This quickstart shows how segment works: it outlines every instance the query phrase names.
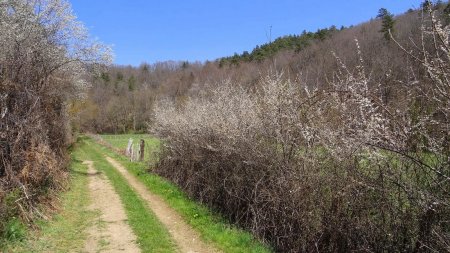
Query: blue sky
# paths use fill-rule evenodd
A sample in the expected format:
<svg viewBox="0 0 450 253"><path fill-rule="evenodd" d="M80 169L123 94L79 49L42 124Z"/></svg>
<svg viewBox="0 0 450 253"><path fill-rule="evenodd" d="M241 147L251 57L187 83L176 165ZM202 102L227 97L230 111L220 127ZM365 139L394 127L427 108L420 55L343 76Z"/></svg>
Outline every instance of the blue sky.
<svg viewBox="0 0 450 253"><path fill-rule="evenodd" d="M303 30L312 31L334 25L338 27L342 25L348 26L358 24L376 16L379 9L383 7L395 14L400 14L411 8L416 8L420 6L420 0L349 0L335 1L327 0L317 1L289 0L263 0L259 1L251 0L187 0L183 1L167 0L158 1L148 0L69 0L78 19L84 23L92 36L109 45L113 46L116 64L125 65L138 65L143 62L153 63L159 61L174 60L203 61L231 55L246 50L250 51L257 45L268 42L271 34L272 39L284 35L301 33Z"/></svg>

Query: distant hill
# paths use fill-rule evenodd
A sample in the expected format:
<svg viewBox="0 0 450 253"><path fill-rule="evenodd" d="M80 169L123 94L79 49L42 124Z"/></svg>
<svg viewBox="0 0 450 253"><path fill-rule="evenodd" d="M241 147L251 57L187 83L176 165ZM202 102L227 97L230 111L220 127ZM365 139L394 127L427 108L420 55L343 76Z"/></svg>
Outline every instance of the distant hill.
<svg viewBox="0 0 450 253"><path fill-rule="evenodd" d="M380 12L373 14L378 17L354 26L337 28L333 26L313 32L304 31L300 34L282 36L269 43L256 46L251 52L245 51L240 54L225 57L203 63L182 61L178 62L173 61L150 64L144 63L140 67L124 66L113 66L102 74L92 79L92 88L89 95L88 110L80 111L84 116L80 118L79 127L92 131L107 132L139 131L146 129L147 123L152 119L151 110L153 101L165 97L181 102L187 97L194 96L226 80L242 86L252 86L257 84L261 77L272 71L284 72L284 77L296 80L305 85L326 88L339 68L337 57L351 70L359 63L358 49L360 51L366 69L370 74L370 86L384 85L384 96L385 103L396 103L396 85L404 85L398 80L409 80L420 77L419 68L405 54L394 41L386 38L386 32ZM396 41L409 50L415 50L411 41L420 41L420 28L422 20L421 10L410 9L400 15L393 17L392 33ZM448 16L441 16L450 12L447 2L432 5L444 22L450 22Z"/></svg>
<svg viewBox="0 0 450 253"><path fill-rule="evenodd" d="M290 50L299 51L305 48L311 44L317 41L322 41L328 38L334 34L339 31L335 26L331 26L330 28L320 29L316 32L309 32L303 31L302 35L289 35L280 37L276 39L272 42L264 44L260 46L256 46L251 52L245 51L241 54L236 53L232 56L226 57L221 58L217 60L221 66L228 64L237 64L244 61L247 62L257 61L259 62L275 55L279 52L285 50ZM346 28L345 27L341 27L340 31Z"/></svg>

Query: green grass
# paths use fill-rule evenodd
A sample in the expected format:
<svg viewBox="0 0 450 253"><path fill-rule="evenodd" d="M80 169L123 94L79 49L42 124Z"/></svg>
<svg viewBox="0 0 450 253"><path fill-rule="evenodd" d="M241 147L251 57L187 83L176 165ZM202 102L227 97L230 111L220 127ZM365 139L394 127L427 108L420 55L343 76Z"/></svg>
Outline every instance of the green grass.
<svg viewBox="0 0 450 253"><path fill-rule="evenodd" d="M97 170L104 173L108 178L112 184L115 190L119 195L125 208L128 219L128 222L136 235L138 244L142 251L143 252L176 252L176 245L173 243L167 230L154 215L152 211L148 208L146 204L128 184L118 171L109 164L104 157L101 146L90 140L83 139L81 143L81 147L88 155L85 159L94 161L94 165Z"/></svg>
<svg viewBox="0 0 450 253"><path fill-rule="evenodd" d="M104 140L108 142L112 145L118 148L125 149L128 143L128 141L131 137L134 141L135 142L141 140L139 139L144 139L146 143L148 143L153 147L159 145L159 139L153 137L147 134L131 134L113 135L104 134L100 135Z"/></svg>
<svg viewBox="0 0 450 253"><path fill-rule="evenodd" d="M113 146L119 149L124 150L127 148L128 142L130 138L133 139L133 143L138 144L140 139L144 139L145 143L145 151L144 160L148 161L155 159L155 152L159 151L160 144L160 140L151 136L147 134L132 134L112 135L105 134L100 136L101 138Z"/></svg>
<svg viewBox="0 0 450 253"><path fill-rule="evenodd" d="M211 242L225 252L235 253L240 252L273 252L270 248L257 240L249 233L235 227L231 225L218 215L213 213L206 207L188 198L177 186L158 176L153 173L149 173L145 170L147 165L143 163L131 162L125 157L115 153L107 148L97 144L104 154L112 157L121 163L131 173L139 179L152 192L160 196L175 210L183 217L186 222L199 232L205 241ZM130 134L123 137L119 136L115 137L108 137L108 138L117 140L130 138Z"/></svg>
<svg viewBox="0 0 450 253"><path fill-rule="evenodd" d="M19 221L11 220L11 237L21 237L7 243L0 248L0 252L82 252L88 235L87 230L99 218L100 212L89 211L88 206L90 204L87 167L81 163L86 160L92 160L96 169L106 175L119 195L126 211L128 222L136 235L138 245L143 252L175 252L176 248L167 230L159 221L145 203L132 189L125 180L105 159L103 155L99 150L100 146L83 137L78 141L72 154L71 175L71 185L69 190L61 195L61 211L49 221L37 221L38 229L27 231ZM22 241L23 233L28 233ZM105 246L109 242L104 241Z"/></svg>
<svg viewBox="0 0 450 253"><path fill-rule="evenodd" d="M60 212L48 221L41 220L37 222L38 229L26 231L25 239L8 244L0 251L5 252L78 252L82 250L84 246L84 242L87 236L86 230L94 219L100 214L88 210L87 207L91 200L85 196L89 195L88 188L88 177L86 173L87 169L82 163L80 159L84 154L83 150L77 149L72 153L71 174L71 182L69 190L61 194Z"/></svg>

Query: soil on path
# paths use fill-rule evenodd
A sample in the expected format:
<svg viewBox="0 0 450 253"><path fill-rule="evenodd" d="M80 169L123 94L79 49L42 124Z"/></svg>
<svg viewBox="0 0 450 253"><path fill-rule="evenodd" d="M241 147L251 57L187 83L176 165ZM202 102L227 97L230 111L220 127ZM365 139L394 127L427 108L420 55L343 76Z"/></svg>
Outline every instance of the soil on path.
<svg viewBox="0 0 450 253"><path fill-rule="evenodd" d="M106 157L107 161L117 169L133 188L147 203L161 223L166 226L181 252L190 252L207 253L220 252L220 251L202 241L199 234L195 231L187 224L185 222L182 217L171 208L158 196L147 190L146 186L139 181L132 175L119 163L110 157Z"/></svg>
<svg viewBox="0 0 450 253"><path fill-rule="evenodd" d="M94 224L88 231L88 238L85 245L84 251L87 252L140 252L140 250L136 243L136 237L129 226L126 222L127 218L126 214L119 197L108 180L107 180L103 174L97 172L95 169L92 161L85 161L84 163L88 165L88 173L90 176L89 186L92 203L89 207L90 209L101 212L100 217L96 220Z"/></svg>

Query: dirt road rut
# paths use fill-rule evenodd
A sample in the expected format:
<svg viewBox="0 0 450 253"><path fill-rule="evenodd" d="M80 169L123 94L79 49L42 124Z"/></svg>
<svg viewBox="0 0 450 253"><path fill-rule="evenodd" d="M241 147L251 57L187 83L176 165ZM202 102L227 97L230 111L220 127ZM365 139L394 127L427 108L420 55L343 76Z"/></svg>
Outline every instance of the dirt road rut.
<svg viewBox="0 0 450 253"><path fill-rule="evenodd" d="M101 212L99 218L95 220L94 224L88 231L89 235L84 248L84 252L129 252L131 253L140 252L140 250L136 243L136 237L129 226L126 222L127 218L126 214L119 197L108 180L107 180L103 174L97 172L92 161L86 161L83 163L88 165L88 174L90 175L89 186L92 203L89 208L92 210Z"/></svg>
<svg viewBox="0 0 450 253"><path fill-rule="evenodd" d="M117 169L139 195L145 200L156 216L167 228L169 232L178 246L181 252L211 253L220 252L220 251L202 241L199 234L190 227L182 218L182 217L171 208L158 196L150 192L146 187L146 186L139 181L132 175L118 162L110 157L106 157L107 161Z"/></svg>

